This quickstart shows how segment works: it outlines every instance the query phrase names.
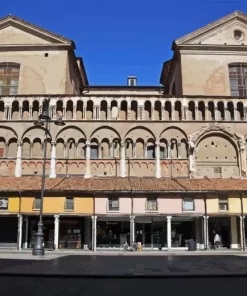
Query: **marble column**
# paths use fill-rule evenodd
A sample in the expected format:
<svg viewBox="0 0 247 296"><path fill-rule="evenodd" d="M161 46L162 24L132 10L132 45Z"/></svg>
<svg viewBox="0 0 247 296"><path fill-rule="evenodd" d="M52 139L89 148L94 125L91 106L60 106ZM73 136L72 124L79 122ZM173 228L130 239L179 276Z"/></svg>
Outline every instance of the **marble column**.
<svg viewBox="0 0 247 296"><path fill-rule="evenodd" d="M22 142L18 141L20 142L17 142L17 155L16 162L15 173L15 177L21 177L22 173Z"/></svg>
<svg viewBox="0 0 247 296"><path fill-rule="evenodd" d="M246 240L245 235L245 216L240 216L240 237L241 243L240 241L241 250L245 251L246 248L245 243L245 238Z"/></svg>
<svg viewBox="0 0 247 296"><path fill-rule="evenodd" d="M91 217L92 221L92 251L95 252L97 251L97 216L93 216Z"/></svg>
<svg viewBox="0 0 247 296"><path fill-rule="evenodd" d="M18 214L18 230L17 245L17 249L20 250L22 249L22 230L23 220L23 216L20 214Z"/></svg>
<svg viewBox="0 0 247 296"><path fill-rule="evenodd" d="M50 176L48 177L52 178L55 178L56 176L56 142L51 142L51 153L50 168Z"/></svg>
<svg viewBox="0 0 247 296"><path fill-rule="evenodd" d="M203 234L204 238L204 248L205 250L209 250L210 249L209 242L209 238L208 223L209 216L204 215L203 217L204 221L203 225L204 225L203 231L204 235Z"/></svg>
<svg viewBox="0 0 247 296"><path fill-rule="evenodd" d="M120 144L121 146L121 150L120 165L120 176L122 177L126 177L126 155L125 142L123 141L122 140Z"/></svg>
<svg viewBox="0 0 247 296"><path fill-rule="evenodd" d="M172 216L167 216L167 250L170 250L172 246L172 242L171 231L171 222Z"/></svg>
<svg viewBox="0 0 247 296"><path fill-rule="evenodd" d="M58 249L59 245L59 215L54 215L54 248L57 249Z"/></svg>
<svg viewBox="0 0 247 296"><path fill-rule="evenodd" d="M90 162L90 141L86 141L86 171L85 178L90 178L91 173Z"/></svg>
<svg viewBox="0 0 247 296"><path fill-rule="evenodd" d="M133 241L134 242L136 243L135 234L135 216L130 216L130 243L129 241L130 245Z"/></svg>
<svg viewBox="0 0 247 296"><path fill-rule="evenodd" d="M155 150L156 148L155 155L155 177L157 178L161 178L161 171L160 156L160 142L158 141L156 141L156 145Z"/></svg>

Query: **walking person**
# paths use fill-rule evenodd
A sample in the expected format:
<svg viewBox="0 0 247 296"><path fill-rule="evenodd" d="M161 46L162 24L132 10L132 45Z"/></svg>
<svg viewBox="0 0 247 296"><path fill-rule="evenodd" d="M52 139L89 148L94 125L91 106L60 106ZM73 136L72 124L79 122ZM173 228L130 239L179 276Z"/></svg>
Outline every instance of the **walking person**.
<svg viewBox="0 0 247 296"><path fill-rule="evenodd" d="M216 233L214 237L214 244L215 248L219 248L221 244L221 240L219 235L216 231Z"/></svg>

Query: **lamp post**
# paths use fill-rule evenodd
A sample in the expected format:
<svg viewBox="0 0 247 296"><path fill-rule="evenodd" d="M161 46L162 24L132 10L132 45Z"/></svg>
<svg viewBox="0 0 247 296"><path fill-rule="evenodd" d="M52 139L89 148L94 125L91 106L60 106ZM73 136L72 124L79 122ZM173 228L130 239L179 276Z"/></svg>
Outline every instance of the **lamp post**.
<svg viewBox="0 0 247 296"><path fill-rule="evenodd" d="M45 252L43 242L44 233L43 232L43 204L45 185L46 174L45 173L46 167L47 147L47 143L49 123L53 122L57 125L59 126L63 126L66 124L65 123L60 116L57 121L52 121L49 114L49 107L50 99L45 99L43 103L42 109L42 113L40 115L38 119L34 124L34 125L38 127L43 127L45 124L45 133L44 154L43 164L42 181L41 185L40 210L39 221L37 225L37 231L35 235L35 239L34 246L32 251L32 255L35 256L44 256Z"/></svg>

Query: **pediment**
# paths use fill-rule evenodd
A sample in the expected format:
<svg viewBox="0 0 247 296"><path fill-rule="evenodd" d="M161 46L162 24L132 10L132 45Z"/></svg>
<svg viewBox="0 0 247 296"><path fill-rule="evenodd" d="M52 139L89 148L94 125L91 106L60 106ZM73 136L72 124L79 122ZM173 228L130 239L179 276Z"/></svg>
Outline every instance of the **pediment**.
<svg viewBox="0 0 247 296"><path fill-rule="evenodd" d="M178 45L191 45L195 44L216 45L240 45L244 44L247 45L247 15L241 12L237 11L212 23L189 34L176 40L175 43Z"/></svg>
<svg viewBox="0 0 247 296"><path fill-rule="evenodd" d="M42 44L46 45L53 44L72 44L73 41L39 27L18 18L13 16L10 16L0 19L0 45L29 45Z"/></svg>

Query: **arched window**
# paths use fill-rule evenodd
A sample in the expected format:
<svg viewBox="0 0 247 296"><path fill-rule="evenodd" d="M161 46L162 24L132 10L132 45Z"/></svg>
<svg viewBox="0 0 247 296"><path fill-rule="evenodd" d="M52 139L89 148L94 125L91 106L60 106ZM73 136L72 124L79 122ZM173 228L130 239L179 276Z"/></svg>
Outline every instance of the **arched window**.
<svg viewBox="0 0 247 296"><path fill-rule="evenodd" d="M19 76L20 68L20 64L14 63L0 63L0 95L16 95L18 94Z"/></svg>
<svg viewBox="0 0 247 296"><path fill-rule="evenodd" d="M235 63L233 64L229 64L229 74L230 86L231 96L246 97L247 95L247 64L245 63Z"/></svg>

